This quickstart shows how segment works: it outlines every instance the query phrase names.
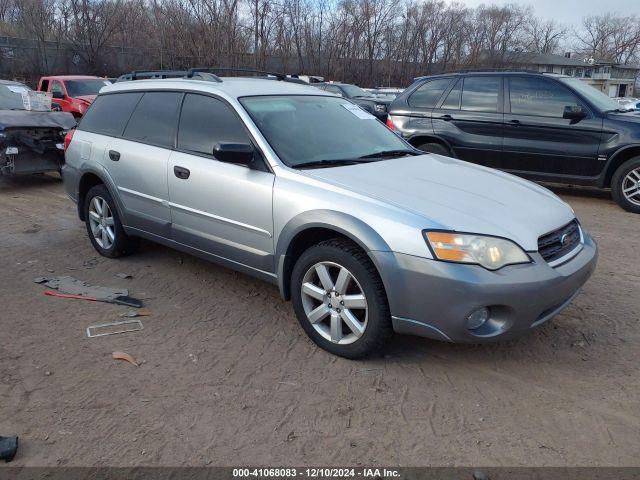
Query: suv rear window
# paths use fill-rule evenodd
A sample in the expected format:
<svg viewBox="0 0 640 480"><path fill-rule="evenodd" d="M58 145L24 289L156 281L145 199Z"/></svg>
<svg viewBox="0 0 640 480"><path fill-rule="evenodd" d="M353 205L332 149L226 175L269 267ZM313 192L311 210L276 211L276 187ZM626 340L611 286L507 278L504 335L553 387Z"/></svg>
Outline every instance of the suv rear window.
<svg viewBox="0 0 640 480"><path fill-rule="evenodd" d="M180 102L182 98L182 93L174 92L146 92L138 104L126 127L123 137L129 140L151 144L169 148L173 147L177 127Z"/></svg>
<svg viewBox="0 0 640 480"><path fill-rule="evenodd" d="M501 77L497 76L485 76L483 77L466 77L464 81L461 106L461 110L484 112L497 112L499 92L501 87Z"/></svg>
<svg viewBox="0 0 640 480"><path fill-rule="evenodd" d="M426 108L433 108L443 93L451 82L451 78L444 78L440 79L436 79L426 82L411 94L408 100L408 104L413 107Z"/></svg>
<svg viewBox="0 0 640 480"><path fill-rule="evenodd" d="M78 129L90 132L112 136L120 136L122 133L135 107L143 95L142 91L133 93L126 93L110 94L98 96L81 120Z"/></svg>

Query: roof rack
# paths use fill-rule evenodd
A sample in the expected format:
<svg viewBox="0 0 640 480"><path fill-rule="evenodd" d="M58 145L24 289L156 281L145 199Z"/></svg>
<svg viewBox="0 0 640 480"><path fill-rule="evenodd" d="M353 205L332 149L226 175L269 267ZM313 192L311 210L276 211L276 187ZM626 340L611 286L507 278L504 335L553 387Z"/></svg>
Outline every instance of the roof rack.
<svg viewBox="0 0 640 480"><path fill-rule="evenodd" d="M288 78L285 74L273 72L254 69L241 68L221 67L206 67L202 68L192 68L188 70L187 74L187 78L192 78L194 74L200 73L223 72L231 72L250 73L275 77L282 82Z"/></svg>
<svg viewBox="0 0 640 480"><path fill-rule="evenodd" d="M281 73L259 70L243 68L217 67L203 67L201 68L192 68L185 70L139 70L119 76L116 82L125 81L130 81L144 79L155 79L178 78L196 79L216 82L221 83L222 79L212 72L231 72L250 73L274 78L279 81L285 81L297 83L306 83L293 75L289 76Z"/></svg>
<svg viewBox="0 0 640 480"><path fill-rule="evenodd" d="M452 74L479 73L522 73L537 74L541 75L545 73L536 70L524 69L520 69L516 67L512 67L510 68L507 67L503 68L488 68L466 69L461 69L441 72L430 75L424 75L413 78L417 80L433 76L447 75Z"/></svg>
<svg viewBox="0 0 640 480"><path fill-rule="evenodd" d="M219 77L211 73L205 72L191 72L196 69L192 69L188 70L141 70L122 75L115 82L126 81L130 81L144 79L155 79L178 78L197 78L201 80L213 81L218 83L223 81Z"/></svg>

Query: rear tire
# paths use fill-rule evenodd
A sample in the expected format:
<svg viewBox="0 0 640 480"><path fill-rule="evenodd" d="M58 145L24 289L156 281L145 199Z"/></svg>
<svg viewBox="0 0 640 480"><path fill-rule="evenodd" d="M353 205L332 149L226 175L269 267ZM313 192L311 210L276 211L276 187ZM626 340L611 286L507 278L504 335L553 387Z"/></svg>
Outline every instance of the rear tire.
<svg viewBox="0 0 640 480"><path fill-rule="evenodd" d="M620 166L614 173L611 184L612 198L617 204L625 210L634 213L640 214L640 156L630 159Z"/></svg>
<svg viewBox="0 0 640 480"><path fill-rule="evenodd" d="M389 307L383 284L375 267L365 252L352 242L342 239L332 239L322 242L306 250L297 261L292 272L291 293L294 310L302 327L310 338L321 348L335 355L351 359L361 358L380 351L393 332Z"/></svg>
<svg viewBox="0 0 640 480"><path fill-rule="evenodd" d="M423 152L432 153L450 157L452 156L448 148L445 147L440 144L436 143L425 143L416 147Z"/></svg>
<svg viewBox="0 0 640 480"><path fill-rule="evenodd" d="M102 183L91 188L86 196L84 206L85 223L91 243L100 255L110 258L115 258L133 253L139 245L139 239L127 235L123 228L114 202L108 190Z"/></svg>

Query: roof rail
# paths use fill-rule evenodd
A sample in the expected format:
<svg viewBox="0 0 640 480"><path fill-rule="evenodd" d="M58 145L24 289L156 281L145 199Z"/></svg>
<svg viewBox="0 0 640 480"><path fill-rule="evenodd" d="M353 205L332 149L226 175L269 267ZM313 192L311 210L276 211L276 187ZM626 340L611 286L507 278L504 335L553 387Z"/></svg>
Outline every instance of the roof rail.
<svg viewBox="0 0 640 480"><path fill-rule="evenodd" d="M488 68L466 69L460 69L440 72L429 75L426 75L415 77L413 81L418 80L433 76L447 75L452 74L477 73L522 73L537 74L541 75L546 73L535 70L514 68L512 67L510 68Z"/></svg>
<svg viewBox="0 0 640 480"><path fill-rule="evenodd" d="M192 68L188 70L186 77L191 79L193 75L198 73L225 72L231 72L252 73L262 75L272 76L276 77L280 81L286 80L287 76L285 74L273 72L254 69L243 68L221 67L205 67L201 68Z"/></svg>
<svg viewBox="0 0 640 480"><path fill-rule="evenodd" d="M126 81L130 81L144 79L155 79L178 78L197 78L201 80L205 80L217 82L223 82L218 76L208 72L191 72L191 70L146 70L134 71L130 73L122 75L115 82Z"/></svg>
<svg viewBox="0 0 640 480"><path fill-rule="evenodd" d="M243 68L217 67L203 67L201 68L192 68L185 70L138 70L120 76L116 81L129 81L143 79L154 79L181 78L205 80L217 82L222 82L222 79L212 72L232 72L249 73L272 77L280 81L288 81L298 83L307 83L293 76L288 76L281 73L259 70Z"/></svg>

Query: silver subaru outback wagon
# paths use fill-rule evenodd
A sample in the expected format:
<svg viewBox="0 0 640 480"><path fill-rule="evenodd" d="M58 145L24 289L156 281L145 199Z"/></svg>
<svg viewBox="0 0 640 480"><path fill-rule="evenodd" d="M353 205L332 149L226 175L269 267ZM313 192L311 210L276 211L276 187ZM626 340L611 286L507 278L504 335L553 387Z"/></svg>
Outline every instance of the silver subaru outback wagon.
<svg viewBox="0 0 640 480"><path fill-rule="evenodd" d="M511 175L451 158L418 152L366 112L348 101L308 86L264 79L203 77L121 81L103 88L68 143L63 174L66 191L75 202L94 248L103 256L116 257L134 252L139 238L145 238L258 277L278 285L283 298L290 299L301 326L318 346L337 355L355 359L379 350L393 331L452 342L483 342L517 337L544 323L568 305L595 269L598 248L568 205L546 189Z"/></svg>

